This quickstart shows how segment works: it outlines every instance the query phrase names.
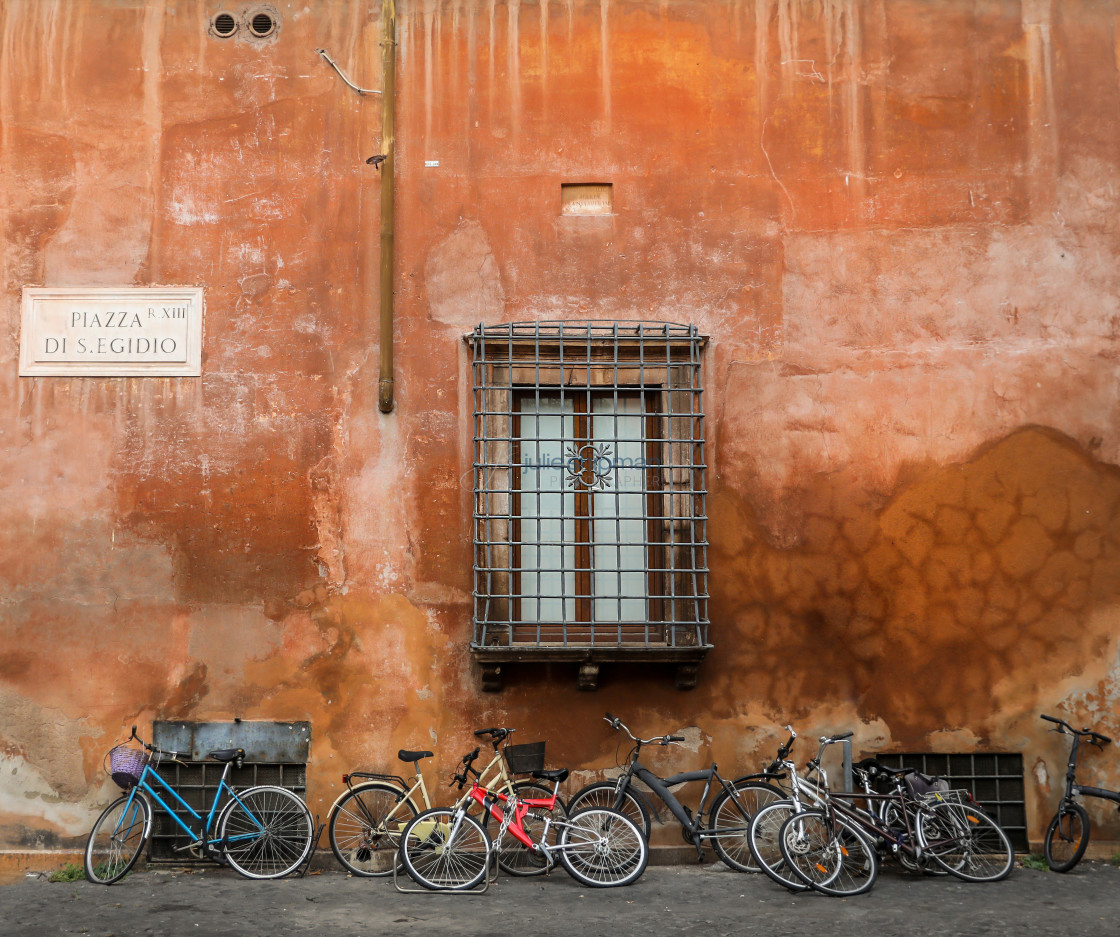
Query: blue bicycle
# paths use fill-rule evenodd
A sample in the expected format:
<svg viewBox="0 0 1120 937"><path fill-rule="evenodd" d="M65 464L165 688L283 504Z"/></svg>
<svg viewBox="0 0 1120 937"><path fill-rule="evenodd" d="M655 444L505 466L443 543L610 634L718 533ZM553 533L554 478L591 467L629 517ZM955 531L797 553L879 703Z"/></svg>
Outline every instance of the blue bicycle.
<svg viewBox="0 0 1120 937"><path fill-rule="evenodd" d="M152 833L153 800L192 838L187 850L231 867L246 878L269 879L284 877L302 866L313 846L315 827L309 808L296 794L280 786L264 785L237 791L227 783L232 766L241 767L246 753L240 748L211 751L207 757L225 765L214 799L205 817L190 806L155 769L162 759L177 761L186 756L154 747L140 739L133 725L131 738L108 753L113 781L127 792L105 809L93 827L84 852L84 868L88 881L109 885L122 879L136 864ZM168 797L186 812L187 821L163 798Z"/></svg>

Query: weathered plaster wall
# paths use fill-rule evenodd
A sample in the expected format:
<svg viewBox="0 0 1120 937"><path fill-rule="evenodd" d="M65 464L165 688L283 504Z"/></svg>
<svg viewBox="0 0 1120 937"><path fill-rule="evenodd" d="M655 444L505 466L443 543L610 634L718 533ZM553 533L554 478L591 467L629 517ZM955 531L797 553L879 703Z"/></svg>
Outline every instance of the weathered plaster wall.
<svg viewBox="0 0 1120 937"><path fill-rule="evenodd" d="M0 846L19 847L80 839L108 792L100 760L120 727L157 718L312 720L309 798L320 812L333 800L340 768L391 764L397 747L438 746L441 771L471 744L471 727L502 722L549 741L550 760L587 777L612 763L616 741L597 718L608 708L649 732L695 727L693 749L664 756L666 769L710 757L745 769L759 764L788 720L805 733L854 728L859 748L1023 751L1034 833L1055 798L1063 750L1036 717L1051 710L1120 734L1120 483L1116 409L1120 102L1116 3L868 0L562 0L399 3L397 410L376 412L377 173L363 158L379 151L379 100L351 93L312 50L323 47L363 86L380 84L377 5L357 0L275 3L281 30L267 42L213 39L205 28L217 5L103 0L8 0L0 5L0 211L3 219L0 426L0 629ZM598 694L579 694L568 668L509 670L501 696L482 696L470 660L470 431L462 334L481 320L617 317L696 322L711 339L706 358L714 650L693 693L673 692L668 674L634 667L606 671ZM18 379L19 298L24 285L197 284L207 288L202 379ZM603 218L560 216L561 182L612 182L616 212ZM1094 760L1104 782L1120 783L1111 752Z"/></svg>

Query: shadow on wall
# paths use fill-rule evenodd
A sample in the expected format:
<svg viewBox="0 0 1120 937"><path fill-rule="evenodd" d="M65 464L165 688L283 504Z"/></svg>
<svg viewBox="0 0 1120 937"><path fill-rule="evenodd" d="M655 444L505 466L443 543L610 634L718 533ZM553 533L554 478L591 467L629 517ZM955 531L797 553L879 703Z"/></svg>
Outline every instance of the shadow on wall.
<svg viewBox="0 0 1120 937"><path fill-rule="evenodd" d="M720 671L749 679L753 693L793 714L804 714L823 702L853 701L865 719L884 718L899 745L919 745L937 729L968 726L979 732L997 732L1000 709L1033 707L1039 690L1076 676L1093 692L1111 667L1120 623L1120 469L1097 462L1069 438L1048 429L1028 427L982 450L968 463L943 467L902 490L880 511L853 507L850 493L832 489L811 492L800 543L789 551L770 545L747 503L724 493L715 495L712 511L712 567L721 571L713 590L713 617L738 634L737 646L720 649L731 658Z"/></svg>

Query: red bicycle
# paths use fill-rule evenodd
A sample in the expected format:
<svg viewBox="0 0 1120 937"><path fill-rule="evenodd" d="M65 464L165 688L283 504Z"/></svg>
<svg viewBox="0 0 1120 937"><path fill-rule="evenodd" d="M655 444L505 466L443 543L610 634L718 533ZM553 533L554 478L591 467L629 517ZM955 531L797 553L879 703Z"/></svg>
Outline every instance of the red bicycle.
<svg viewBox="0 0 1120 937"><path fill-rule="evenodd" d="M558 785L569 775L567 769L532 772L535 779L554 784L551 797L522 797L482 786L473 764L477 751L465 756L451 782L461 790L470 781L469 794L455 807L430 809L414 817L401 832L399 851L401 864L417 884L432 890L467 890L477 887L487 874L506 836L510 836L552 868L558 859L572 877L591 888L630 885L642 875L649 860L649 847L639 828L623 814L601 806L578 811L566 819L557 819L552 812L556 805ZM466 812L476 802L498 823L498 834L492 839L481 822ZM536 839L529 830L540 831Z"/></svg>

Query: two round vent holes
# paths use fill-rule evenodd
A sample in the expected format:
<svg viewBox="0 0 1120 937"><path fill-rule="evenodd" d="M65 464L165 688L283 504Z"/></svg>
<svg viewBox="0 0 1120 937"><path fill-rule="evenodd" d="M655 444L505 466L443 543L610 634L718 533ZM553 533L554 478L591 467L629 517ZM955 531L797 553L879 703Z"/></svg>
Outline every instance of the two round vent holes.
<svg viewBox="0 0 1120 937"><path fill-rule="evenodd" d="M273 8L257 7L248 10L239 15L226 11L221 11L213 15L210 22L210 31L215 37L225 39L231 38L239 34L245 39L265 39L274 35L279 27L279 16Z"/></svg>

